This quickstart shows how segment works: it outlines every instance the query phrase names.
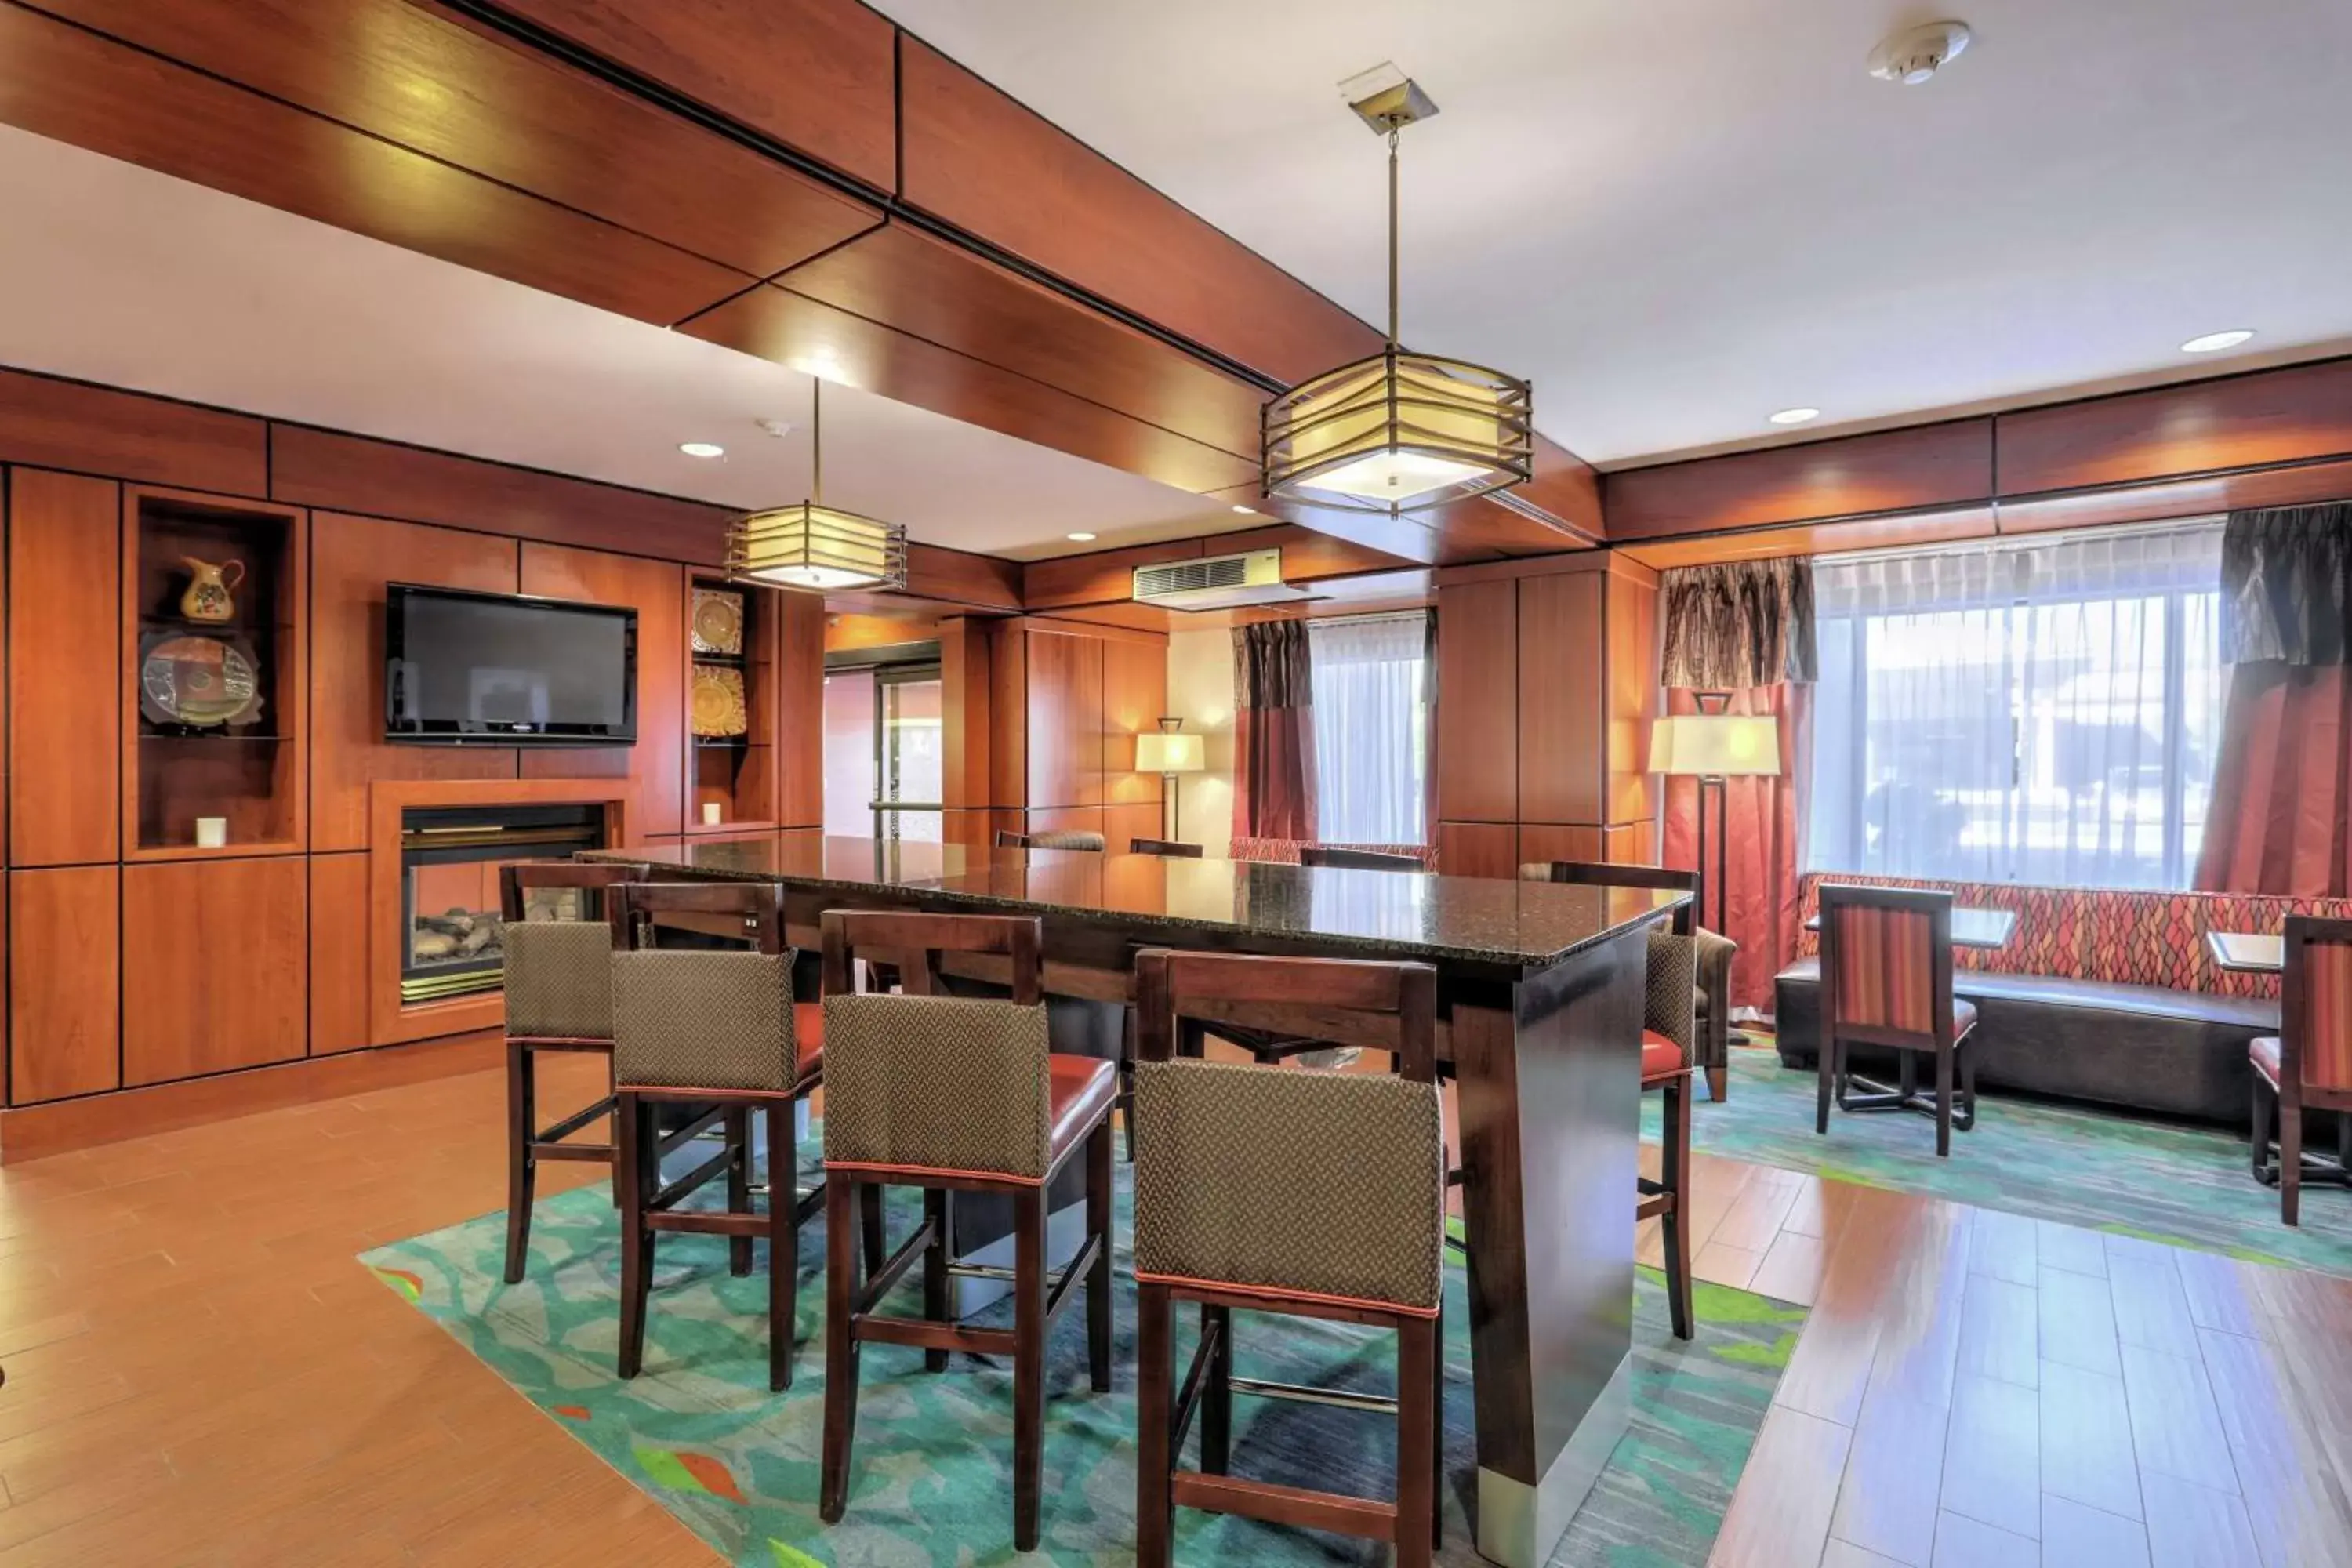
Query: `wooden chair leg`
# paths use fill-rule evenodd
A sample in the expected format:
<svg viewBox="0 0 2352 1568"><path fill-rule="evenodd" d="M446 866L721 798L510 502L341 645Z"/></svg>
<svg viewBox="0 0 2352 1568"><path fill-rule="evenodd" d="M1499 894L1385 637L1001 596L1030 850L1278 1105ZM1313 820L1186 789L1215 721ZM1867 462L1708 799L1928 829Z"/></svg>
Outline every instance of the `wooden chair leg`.
<svg viewBox="0 0 2352 1568"><path fill-rule="evenodd" d="M1694 1335L1690 1238L1685 1213L1687 1204L1691 1103L1690 1087L1686 1079L1675 1079L1664 1087L1660 1184L1672 1197L1661 1217L1672 1331L1675 1338L1689 1341Z"/></svg>
<svg viewBox="0 0 2352 1568"><path fill-rule="evenodd" d="M534 1058L528 1044L511 1038L507 1042L509 1170L505 1282L518 1284L524 1278L535 1183L535 1159L531 1146L537 1136Z"/></svg>
<svg viewBox="0 0 2352 1568"><path fill-rule="evenodd" d="M924 1258L924 1316L933 1321L949 1322L952 1316L950 1263L951 1194L944 1189L927 1189L924 1194L925 1215L933 1230L933 1240ZM928 1372L942 1373L949 1367L950 1352L944 1350L925 1350L925 1365Z"/></svg>
<svg viewBox="0 0 2352 1568"><path fill-rule="evenodd" d="M730 1214L751 1213L752 1121L749 1108L736 1107L726 1110L723 1126L729 1145L730 1162L727 1173L727 1205ZM754 1254L753 1239L747 1235L729 1237L730 1272L736 1277L746 1277L751 1272Z"/></svg>
<svg viewBox="0 0 2352 1568"><path fill-rule="evenodd" d="M2279 1100L2279 1180L2283 1224L2292 1226L2299 1225L2299 1196L2301 1182L2303 1117L2297 1097L2288 1095L2283 1084Z"/></svg>
<svg viewBox="0 0 2352 1568"><path fill-rule="evenodd" d="M1113 1385L1113 1280L1112 1277L1113 1132L1107 1118L1090 1134L1087 1153L1087 1233L1097 1243L1097 1252L1086 1283L1090 1384L1094 1393L1109 1393Z"/></svg>
<svg viewBox="0 0 2352 1568"><path fill-rule="evenodd" d="M799 1205L794 1173L796 1163L792 1144L795 1100L767 1104L760 1117L769 1152L767 1183L770 1284L771 1392L781 1392L791 1387L797 1335Z"/></svg>
<svg viewBox="0 0 2352 1568"><path fill-rule="evenodd" d="M826 1378L822 1448L820 1515L826 1523L837 1523L845 1514L856 1417L859 1347L851 1331L851 1308L858 1288L858 1247L853 1232L856 1184L844 1173L828 1173L825 1181L826 1251Z"/></svg>
<svg viewBox="0 0 2352 1568"><path fill-rule="evenodd" d="M1197 1415L1201 1431L1201 1471L1222 1476L1230 1470L1232 1415L1233 1323L1230 1309L1203 1305L1201 1310L1201 1331L1203 1342L1210 1344L1208 1372L1202 1389Z"/></svg>
<svg viewBox="0 0 2352 1568"><path fill-rule="evenodd" d="M868 1278L879 1271L887 1256L883 1208L884 1190L879 1184L866 1184L860 1188L860 1222L864 1250L864 1267Z"/></svg>
<svg viewBox="0 0 2352 1568"><path fill-rule="evenodd" d="M1014 1347L1013 1372L1014 1386L1014 1550L1034 1552L1040 1542L1045 1325L1045 1212L1043 1188L1031 1188L1015 1196Z"/></svg>
<svg viewBox="0 0 2352 1568"><path fill-rule="evenodd" d="M1400 1324L1398 1341L1398 1433L1394 1562L1398 1568L1427 1568L1432 1561L1436 1503L1434 1447L1437 1428L1433 1403L1437 1323L1433 1320L1409 1320Z"/></svg>
<svg viewBox="0 0 2352 1568"><path fill-rule="evenodd" d="M1936 1054L1937 1086L1937 1152L1939 1157L1949 1157L1955 1084L1955 1047L1948 1045L1938 1048Z"/></svg>
<svg viewBox="0 0 2352 1568"><path fill-rule="evenodd" d="M635 1377L641 1370L654 1258L654 1234L646 1221L649 1198L648 1166L657 1172L656 1145L649 1125L653 1110L635 1095L624 1094L618 1101L616 1121L619 1138L617 1183L622 1192L622 1250L620 1321L616 1372L623 1380Z"/></svg>
<svg viewBox="0 0 2352 1568"><path fill-rule="evenodd" d="M1719 1104L1726 1102L1727 1096L1727 1068L1719 1066L1707 1068L1706 1075L1711 1102Z"/></svg>
<svg viewBox="0 0 2352 1568"><path fill-rule="evenodd" d="M1140 1282L1138 1291L1138 1392L1137 1568L1171 1568L1172 1521L1171 1427L1172 1413L1171 1308L1168 1286Z"/></svg>
<svg viewBox="0 0 2352 1568"><path fill-rule="evenodd" d="M1828 1130L1830 1112L1835 1072L1835 1044L1825 1037L1821 1042L1817 1058L1817 1133L1825 1135Z"/></svg>
<svg viewBox="0 0 2352 1568"><path fill-rule="evenodd" d="M1445 1330L1443 1308L1434 1324L1433 1354L1431 1360L1433 1444L1431 1452L1433 1492L1429 1536L1433 1552L1443 1545L1443 1505L1446 1489L1444 1403Z"/></svg>
<svg viewBox="0 0 2352 1568"><path fill-rule="evenodd" d="M2275 1099L2263 1077L2257 1072L2250 1075L2252 1089L2252 1173L2255 1179L2267 1184L2270 1178L2270 1156L2273 1122L2275 1116Z"/></svg>

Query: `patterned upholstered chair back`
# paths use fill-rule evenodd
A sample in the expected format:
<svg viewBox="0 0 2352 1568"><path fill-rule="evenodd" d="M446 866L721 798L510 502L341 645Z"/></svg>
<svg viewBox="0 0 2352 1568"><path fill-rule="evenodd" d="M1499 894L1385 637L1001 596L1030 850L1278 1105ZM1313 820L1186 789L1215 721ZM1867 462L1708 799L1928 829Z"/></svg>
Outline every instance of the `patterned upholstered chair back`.
<svg viewBox="0 0 2352 1568"><path fill-rule="evenodd" d="M1682 1049L1686 1063L1692 1060L1696 1043L1696 994L1697 941L1692 936L1664 931L1653 931L1648 943L1646 1003L1644 1026L1664 1037Z"/></svg>
<svg viewBox="0 0 2352 1568"><path fill-rule="evenodd" d="M782 888L745 883L638 883L614 888L607 897L608 925L614 951L609 968L616 1080L627 1086L782 1091L792 1089L799 1074L799 1050L793 1009L793 969L795 955L784 940ZM665 925L681 925L703 933L740 935L751 951L665 951L655 945Z"/></svg>
<svg viewBox="0 0 2352 1568"><path fill-rule="evenodd" d="M1050 1150L1049 1040L1041 987L1041 923L1034 918L835 911L824 915L826 1050L825 1157L828 1162L1033 1178L1046 1173ZM942 995L941 960L948 952L1006 962L1011 999ZM852 982L855 957L887 952L901 977L903 994L856 994Z"/></svg>
<svg viewBox="0 0 2352 1568"><path fill-rule="evenodd" d="M1438 1301L1445 1176L1442 1106L1434 1078L1433 973L1427 966L1152 952L1139 958L1134 1265L1139 1276L1431 1310ZM1402 1049L1400 1075L1313 1073L1173 1058L1177 1020L1222 1003L1318 1006L1315 1034L1338 1042Z"/></svg>
<svg viewBox="0 0 2352 1568"><path fill-rule="evenodd" d="M1896 1044L1950 1036L1952 992L1950 935L1951 895L1947 892L1825 884L1820 889L1822 973L1825 1026L1835 1036L1862 1041Z"/></svg>
<svg viewBox="0 0 2352 1568"><path fill-rule="evenodd" d="M2309 1089L2352 1092L2352 921L2291 916L2284 921L2285 962L2283 998L2282 1068Z"/></svg>
<svg viewBox="0 0 2352 1568"><path fill-rule="evenodd" d="M609 962L613 946L599 895L617 884L644 881L649 870L645 865L570 862L522 863L500 868L501 946L507 1033L512 1037L607 1041L613 1035Z"/></svg>
<svg viewBox="0 0 2352 1568"><path fill-rule="evenodd" d="M1672 918L1673 931L1688 932L1693 927L1698 884L1697 873L1675 868L1625 863L1558 860L1521 863L1517 879L1523 881L1545 881L1570 885L1615 887L1691 892L1695 902L1680 905Z"/></svg>
<svg viewBox="0 0 2352 1568"><path fill-rule="evenodd" d="M1108 842L1103 834L1086 830L1051 830L1032 834L1016 833L1010 830L999 830L995 837L996 847L1006 847L1104 852Z"/></svg>

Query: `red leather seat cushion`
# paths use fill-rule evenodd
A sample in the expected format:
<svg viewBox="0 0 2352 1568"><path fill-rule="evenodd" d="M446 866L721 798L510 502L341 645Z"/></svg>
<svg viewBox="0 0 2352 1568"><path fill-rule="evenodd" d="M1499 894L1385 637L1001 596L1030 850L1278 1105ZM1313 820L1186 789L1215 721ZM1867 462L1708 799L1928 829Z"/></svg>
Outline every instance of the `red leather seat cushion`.
<svg viewBox="0 0 2352 1568"><path fill-rule="evenodd" d="M1108 1059L1061 1054L1049 1056L1049 1117L1051 1158L1057 1158L1071 1145L1084 1138L1114 1103L1118 1091L1117 1063Z"/></svg>
<svg viewBox="0 0 2352 1568"><path fill-rule="evenodd" d="M2274 1089L2281 1079L2281 1039L2275 1037L2263 1037L2252 1039L2249 1044L2249 1058L2252 1065Z"/></svg>
<svg viewBox="0 0 2352 1568"><path fill-rule="evenodd" d="M1642 1077L1645 1082L1684 1071L1687 1065L1682 1048L1662 1034L1644 1028L1642 1037Z"/></svg>

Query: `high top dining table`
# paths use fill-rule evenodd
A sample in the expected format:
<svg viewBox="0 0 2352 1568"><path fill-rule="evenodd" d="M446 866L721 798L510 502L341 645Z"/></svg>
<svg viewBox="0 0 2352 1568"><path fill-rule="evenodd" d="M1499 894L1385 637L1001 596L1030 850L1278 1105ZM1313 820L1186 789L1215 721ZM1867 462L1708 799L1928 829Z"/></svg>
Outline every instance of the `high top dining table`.
<svg viewBox="0 0 2352 1568"><path fill-rule="evenodd" d="M782 885L793 941L814 947L821 912L835 907L1034 914L1042 918L1048 997L1097 1003L1112 1016L1131 1000L1134 953L1146 947L1430 963L1440 975L1441 1055L1457 1078L1475 1413L1477 1550L1509 1568L1533 1568L1546 1561L1626 1427L1629 1409L1641 1035L1646 993L1646 931L1688 899L1683 892L1088 852L1001 850L824 836L813 830L657 845L591 858L650 861L656 876L749 879ZM1232 1009L1223 1020L1311 1034L1315 1020L1304 1009ZM1115 1026L1092 1030L1098 1055L1117 1051ZM995 978L978 963L963 977Z"/></svg>

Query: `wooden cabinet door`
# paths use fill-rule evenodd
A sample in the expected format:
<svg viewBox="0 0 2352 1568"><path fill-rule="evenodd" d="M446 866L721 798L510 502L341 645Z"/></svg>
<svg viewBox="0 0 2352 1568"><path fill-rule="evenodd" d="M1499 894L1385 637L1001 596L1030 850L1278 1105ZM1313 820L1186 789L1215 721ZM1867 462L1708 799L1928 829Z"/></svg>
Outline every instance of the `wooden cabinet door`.
<svg viewBox="0 0 2352 1568"><path fill-rule="evenodd" d="M20 867L113 862L119 855L121 806L120 773L122 621L120 488L115 482L17 468L9 473L9 581L13 585L8 626L10 863Z"/></svg>
<svg viewBox="0 0 2352 1568"><path fill-rule="evenodd" d="M1603 780L1606 742L1604 718L1603 572L1585 571L1527 577L1518 584L1517 791L1521 821L1599 825L1605 820Z"/></svg>
<svg viewBox="0 0 2352 1568"><path fill-rule="evenodd" d="M290 1059L305 1055L308 1023L308 868L304 857L133 864L122 872L122 1054L124 1084L135 1086Z"/></svg>
<svg viewBox="0 0 2352 1568"><path fill-rule="evenodd" d="M1104 643L1097 638L1032 630L1025 638L1027 657L1027 805L1032 811L1073 806L1098 806L1103 803L1102 738Z"/></svg>
<svg viewBox="0 0 2352 1568"><path fill-rule="evenodd" d="M108 865L17 871L9 875L7 929L13 944L9 1024L9 1103L20 1106L120 1087L120 962L117 867Z"/></svg>
<svg viewBox="0 0 2352 1568"><path fill-rule="evenodd" d="M1507 823L1519 818L1517 704L1518 681L1517 584L1508 579L1444 586L1439 590L1437 786L1438 814L1443 820Z"/></svg>

